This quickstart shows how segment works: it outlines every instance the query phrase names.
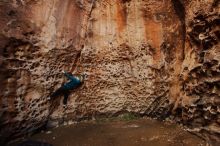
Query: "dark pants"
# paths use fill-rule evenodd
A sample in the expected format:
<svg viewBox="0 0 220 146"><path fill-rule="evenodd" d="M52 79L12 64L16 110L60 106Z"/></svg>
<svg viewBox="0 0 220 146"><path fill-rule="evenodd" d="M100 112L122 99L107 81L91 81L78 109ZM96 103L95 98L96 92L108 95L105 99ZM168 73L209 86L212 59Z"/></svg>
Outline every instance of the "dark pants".
<svg viewBox="0 0 220 146"><path fill-rule="evenodd" d="M51 96L51 100L56 97L62 95L64 95L63 104L66 105L67 104L67 100L70 93L70 91L62 87L58 88Z"/></svg>

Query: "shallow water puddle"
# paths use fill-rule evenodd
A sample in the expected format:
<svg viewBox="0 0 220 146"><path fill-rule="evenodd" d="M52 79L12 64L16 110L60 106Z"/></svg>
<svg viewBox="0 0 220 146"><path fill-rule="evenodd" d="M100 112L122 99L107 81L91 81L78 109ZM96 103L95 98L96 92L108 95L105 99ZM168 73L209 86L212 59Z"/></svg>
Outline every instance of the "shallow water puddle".
<svg viewBox="0 0 220 146"><path fill-rule="evenodd" d="M185 131L178 126L172 124L164 123L152 120L146 119L138 119L140 120L128 121L117 121L97 123L97 122L80 123L75 125L62 126L54 129L49 132L45 132L37 134L29 138L29 140L34 140L51 144L54 146L205 146L206 142L198 137L192 134Z"/></svg>

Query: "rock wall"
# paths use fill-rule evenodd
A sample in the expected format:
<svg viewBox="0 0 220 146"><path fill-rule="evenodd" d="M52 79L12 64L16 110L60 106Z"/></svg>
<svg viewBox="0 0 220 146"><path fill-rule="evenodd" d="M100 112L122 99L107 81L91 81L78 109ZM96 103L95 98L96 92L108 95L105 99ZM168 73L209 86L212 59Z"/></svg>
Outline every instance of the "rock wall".
<svg viewBox="0 0 220 146"><path fill-rule="evenodd" d="M125 112L130 112L162 119L168 118L204 132L212 133L212 139L218 140L220 119L219 115L220 111L219 103L220 85L219 71L220 67L219 36L219 0L188 1L180 0L150 0L146 1L138 0L53 0L0 0L0 7L0 51L0 61L1 71L0 80L1 84L0 101L0 137L5 140L33 131L46 123L50 119L50 125L54 121L87 119L104 115L113 116ZM48 103L47 97L66 81L60 70L72 71L77 74L84 72L87 74L85 83L79 88L72 92L68 100L68 107L65 111L62 106L62 96Z"/></svg>
<svg viewBox="0 0 220 146"><path fill-rule="evenodd" d="M214 1L203 1L199 2L193 1L189 2L185 2L186 12L186 17L185 21L186 27L186 37L184 54L185 56L184 60L182 64L182 68L180 76L181 84L181 92L179 100L179 106L178 110L181 115L178 120L191 127L195 128L196 131L200 131L202 133L209 133L217 137L208 137L219 142L220 131L219 126L220 114L220 91L220 75L220 55L219 57L220 49L220 43L219 45L220 34L219 36L220 31L219 27L220 21L219 5L220 1L212 0Z"/></svg>
<svg viewBox="0 0 220 146"><path fill-rule="evenodd" d="M88 12L84 12L80 7L80 2L68 0L62 1L57 0L51 1L43 0L39 1L27 0L15 1L13 0L9 1L0 1L0 25L1 29L0 36L0 45L1 51L0 60L0 66L1 73L0 80L1 84L0 103L1 108L0 113L0 131L1 143L7 138L10 139L25 133L30 132L43 126L48 119L50 108L50 103L47 102L47 98L64 80L61 70L70 70L79 51L79 47L76 46L80 44L80 38L84 36L83 28L81 31L81 25L84 26L84 22L87 18L83 16Z"/></svg>

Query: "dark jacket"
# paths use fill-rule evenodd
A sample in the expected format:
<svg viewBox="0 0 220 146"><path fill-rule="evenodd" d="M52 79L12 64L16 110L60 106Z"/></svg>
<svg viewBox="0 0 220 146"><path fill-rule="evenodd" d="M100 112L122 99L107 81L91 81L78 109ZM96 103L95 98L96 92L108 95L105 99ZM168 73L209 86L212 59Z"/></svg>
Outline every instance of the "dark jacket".
<svg viewBox="0 0 220 146"><path fill-rule="evenodd" d="M64 74L70 81L66 83L62 86L65 90L70 90L75 88L79 86L80 86L81 82L78 78L69 74L65 72Z"/></svg>

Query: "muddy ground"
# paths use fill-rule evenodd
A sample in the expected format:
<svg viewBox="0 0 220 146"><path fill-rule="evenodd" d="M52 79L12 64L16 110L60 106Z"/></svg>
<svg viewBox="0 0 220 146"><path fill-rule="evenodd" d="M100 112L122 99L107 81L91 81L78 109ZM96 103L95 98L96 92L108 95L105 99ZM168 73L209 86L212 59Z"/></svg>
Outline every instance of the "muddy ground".
<svg viewBox="0 0 220 146"><path fill-rule="evenodd" d="M148 119L144 119L128 120L114 120L110 121L98 120L90 122L87 122L76 124L67 125L58 127L49 131L44 131L31 137L24 139L27 140L31 140L40 142L50 144L54 146L204 146L208 145L204 140L186 131L179 126L166 122L161 122L153 120ZM9 146L14 146L18 144L16 144Z"/></svg>

